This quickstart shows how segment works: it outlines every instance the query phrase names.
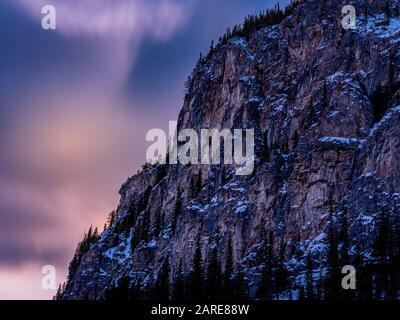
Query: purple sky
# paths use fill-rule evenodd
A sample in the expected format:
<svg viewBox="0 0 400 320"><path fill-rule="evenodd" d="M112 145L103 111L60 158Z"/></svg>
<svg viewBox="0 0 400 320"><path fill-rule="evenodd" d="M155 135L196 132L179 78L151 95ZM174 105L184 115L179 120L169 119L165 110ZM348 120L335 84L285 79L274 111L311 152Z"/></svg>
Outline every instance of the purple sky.
<svg viewBox="0 0 400 320"><path fill-rule="evenodd" d="M182 103L184 82L194 65L201 51L206 51L211 41L218 38L228 27L242 21L244 16L272 6L275 1L263 0L36 0L1 0L0 8L0 173L0 299L49 299L55 292L41 289L41 267L48 264L56 266L58 283L63 281L76 244L91 224L102 227L108 213L117 206L119 186L145 161L145 133L152 128L166 128L169 120L176 120ZM57 11L57 30L47 31L41 29L41 7L45 4L53 4Z"/></svg>

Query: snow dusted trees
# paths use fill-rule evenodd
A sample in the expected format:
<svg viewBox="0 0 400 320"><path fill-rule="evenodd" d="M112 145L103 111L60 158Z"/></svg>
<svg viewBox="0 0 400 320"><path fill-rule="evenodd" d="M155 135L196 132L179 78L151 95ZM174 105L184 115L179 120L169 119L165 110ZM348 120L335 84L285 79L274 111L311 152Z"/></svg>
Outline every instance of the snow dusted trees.
<svg viewBox="0 0 400 320"><path fill-rule="evenodd" d="M262 228L260 231L261 249L261 258L263 263L260 284L257 291L257 297L261 299L268 299L266 300L272 299L273 289L274 285L273 272L274 264L273 241L273 236L271 232L267 241L266 231Z"/></svg>
<svg viewBox="0 0 400 320"><path fill-rule="evenodd" d="M88 231L88 232L84 234L83 240L79 243L75 251L75 253L73 258L69 266L69 278L68 280L74 276L77 269L80 264L81 261L84 254L86 254L89 250L91 245L97 241L99 237L99 234L97 228L93 229L92 225Z"/></svg>

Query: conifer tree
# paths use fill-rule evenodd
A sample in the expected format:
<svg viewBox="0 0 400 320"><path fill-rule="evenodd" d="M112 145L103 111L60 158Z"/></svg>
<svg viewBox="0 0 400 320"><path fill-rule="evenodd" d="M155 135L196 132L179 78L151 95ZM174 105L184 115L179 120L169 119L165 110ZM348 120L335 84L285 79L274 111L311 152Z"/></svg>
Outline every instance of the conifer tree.
<svg viewBox="0 0 400 320"><path fill-rule="evenodd" d="M177 273L175 277L172 296L172 301L177 302L181 302L185 301L185 281L182 269L182 259L180 259L180 261Z"/></svg>
<svg viewBox="0 0 400 320"><path fill-rule="evenodd" d="M293 300L293 286L292 277L290 277L289 280L289 287L288 296L288 300L291 301Z"/></svg>
<svg viewBox="0 0 400 320"><path fill-rule="evenodd" d="M330 213L329 220L327 242L328 240L327 247L328 247L327 254L328 254L327 259L327 276L325 286L326 298L329 300L337 300L339 296L340 277L339 270L339 257L338 253L337 240L332 213Z"/></svg>
<svg viewBox="0 0 400 320"><path fill-rule="evenodd" d="M130 278L126 276L120 280L118 284L106 291L105 295L105 299L108 300L129 300L130 284Z"/></svg>
<svg viewBox="0 0 400 320"><path fill-rule="evenodd" d="M86 254L89 250L92 244L96 242L99 238L99 235L96 227L93 232L93 226L90 226L90 227L87 233L84 233L83 240L78 244L73 257L72 261L71 261L69 266L68 281L72 278L73 278L78 267L84 254Z"/></svg>
<svg viewBox="0 0 400 320"><path fill-rule="evenodd" d="M143 293L141 289L141 284L140 280L137 280L133 286L129 288L129 300L136 301L141 301L143 298Z"/></svg>
<svg viewBox="0 0 400 320"><path fill-rule="evenodd" d="M157 237L158 237L161 231L161 225L162 213L161 215L160 210L157 210L155 214L155 219L154 236Z"/></svg>
<svg viewBox="0 0 400 320"><path fill-rule="evenodd" d="M312 256L310 252L309 251L307 255L306 272L306 289L307 299L310 300L314 300L315 297L314 292L313 272L313 261Z"/></svg>
<svg viewBox="0 0 400 320"><path fill-rule="evenodd" d="M301 283L299 286L299 296L298 300L302 301L305 300L305 296L304 287Z"/></svg>
<svg viewBox="0 0 400 320"><path fill-rule="evenodd" d="M201 241L199 236L196 242L196 246L193 260L192 265L192 269L188 276L188 298L190 302L197 301L201 301L204 297L204 284L203 263L201 249Z"/></svg>
<svg viewBox="0 0 400 320"><path fill-rule="evenodd" d="M348 265L350 264L349 249L348 225L347 210L343 210L345 211L342 213L340 230L339 233L339 239L341 243L340 249L339 260L340 261L339 265L339 269L343 268L343 266ZM345 300L350 300L354 297L354 293L353 290L344 290L343 292L342 290L341 298Z"/></svg>
<svg viewBox="0 0 400 320"><path fill-rule="evenodd" d="M156 180L155 184L158 184L167 174L167 165L165 164L161 164L157 166L157 169Z"/></svg>
<svg viewBox="0 0 400 320"><path fill-rule="evenodd" d="M53 300L61 300L62 298L62 287L61 283L60 283L55 296L54 295Z"/></svg>
<svg viewBox="0 0 400 320"><path fill-rule="evenodd" d="M207 284L206 291L208 298L212 301L218 301L221 297L222 279L222 275L221 268L218 256L218 242L219 236L218 234L216 242L211 250L208 268L207 273Z"/></svg>
<svg viewBox="0 0 400 320"><path fill-rule="evenodd" d="M199 173L198 173L196 182L195 189L196 197L199 194L202 188L202 175L200 170L199 169Z"/></svg>
<svg viewBox="0 0 400 320"><path fill-rule="evenodd" d="M385 25L386 25L390 24L392 16L391 11L390 4L391 3L387 1L385 4L384 14L385 16Z"/></svg>
<svg viewBox="0 0 400 320"><path fill-rule="evenodd" d="M190 186L190 195L192 199L196 198L199 194L202 188L203 183L202 181L202 177L201 170L199 170L198 174L195 175L191 177Z"/></svg>
<svg viewBox="0 0 400 320"><path fill-rule="evenodd" d="M136 226L131 229L131 245L132 253L137 246L140 242L140 235L141 221L139 220L136 224Z"/></svg>
<svg viewBox="0 0 400 320"><path fill-rule="evenodd" d="M150 225L150 215L149 210L146 209L144 212L142 225L141 232L141 240L145 241L143 242L147 242L151 239L149 239Z"/></svg>
<svg viewBox="0 0 400 320"><path fill-rule="evenodd" d="M399 212L397 207L395 206L393 216L391 244L391 249L390 266L391 264L390 273L390 298L395 299L397 294L397 290L400 284L400 221Z"/></svg>
<svg viewBox="0 0 400 320"><path fill-rule="evenodd" d="M168 301L169 299L169 293L170 283L169 279L170 273L169 256L167 256L164 261L159 273L157 279L155 286L156 292L157 297L156 298L161 301Z"/></svg>
<svg viewBox="0 0 400 320"><path fill-rule="evenodd" d="M230 234L229 233L226 249L225 266L223 278L223 285L224 291L223 289L224 299L228 301L231 297L232 293L232 286L233 264L233 255L232 238Z"/></svg>
<svg viewBox="0 0 400 320"><path fill-rule="evenodd" d="M239 263L237 270L238 270L234 278L233 277L232 290L233 299L237 301L243 301L247 299L248 299L248 289L247 282L246 282L242 268Z"/></svg>
<svg viewBox="0 0 400 320"><path fill-rule="evenodd" d="M220 175L221 179L221 182L220 183L222 186L226 184L226 169L224 165L223 164Z"/></svg>
<svg viewBox="0 0 400 320"><path fill-rule="evenodd" d="M329 104L328 97L328 89L326 81L326 79L325 78L323 83L322 100L322 108L325 109L327 108Z"/></svg>
<svg viewBox="0 0 400 320"><path fill-rule="evenodd" d="M276 262L276 270L274 278L275 282L275 287L276 294L279 296L276 298L280 299L280 294L285 292L289 287L288 279L289 277L284 260L285 262L285 252L286 248L284 244L282 243L280 247L279 256Z"/></svg>
<svg viewBox="0 0 400 320"><path fill-rule="evenodd" d="M257 291L257 296L261 299L272 299L273 287L274 282L273 275L273 266L274 262L273 247L273 235L270 231L269 241L266 240L265 231L262 230L262 236L261 234L262 242L262 246L263 250L262 257L264 263L261 276L260 285Z"/></svg>
<svg viewBox="0 0 400 320"><path fill-rule="evenodd" d="M378 218L376 228L376 238L373 246L377 264L377 269L376 284L375 291L376 299L381 299L387 292L388 279L387 278L389 252L390 234L390 215L387 208L381 208L378 214Z"/></svg>
<svg viewBox="0 0 400 320"><path fill-rule="evenodd" d="M115 211L111 211L109 215L108 214L107 223L108 226L112 226L116 220L116 213Z"/></svg>
<svg viewBox="0 0 400 320"><path fill-rule="evenodd" d="M357 282L355 295L356 295L357 300L372 300L372 281L370 269L363 256L362 251L358 243L355 249L355 255L353 264L356 270L356 276Z"/></svg>
<svg viewBox="0 0 400 320"><path fill-rule="evenodd" d="M317 287L316 294L316 299L319 300L324 300L325 295L324 286L324 279L323 275L322 268L320 268L320 272L319 274ZM321 263L320 264L321 266Z"/></svg>
<svg viewBox="0 0 400 320"><path fill-rule="evenodd" d="M181 191L179 187L178 188L176 196L175 205L172 220L172 232L175 233L176 231L176 227L177 221L181 212L182 208L182 200Z"/></svg>
<svg viewBox="0 0 400 320"><path fill-rule="evenodd" d="M344 211L342 215L341 227L340 234L340 239L342 243L340 255L340 266L342 267L349 264L349 245L348 228L348 224L347 211Z"/></svg>

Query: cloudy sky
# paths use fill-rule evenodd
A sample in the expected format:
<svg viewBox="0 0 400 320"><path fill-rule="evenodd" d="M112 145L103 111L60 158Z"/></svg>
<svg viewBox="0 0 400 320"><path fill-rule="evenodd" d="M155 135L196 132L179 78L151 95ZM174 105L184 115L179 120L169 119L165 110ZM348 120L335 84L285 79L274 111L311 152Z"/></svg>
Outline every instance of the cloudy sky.
<svg viewBox="0 0 400 320"><path fill-rule="evenodd" d="M117 206L119 186L145 161L145 133L152 128L166 128L169 120L176 120L182 103L184 82L202 51L206 51L211 41L218 38L228 27L242 21L244 16L272 6L277 1L265 0L0 0L0 284L0 299L47 299L54 295L54 291L41 289L41 268L45 265L55 265L58 283L65 279L67 267L77 243L90 225L102 227L108 213ZM41 25L41 7L46 4L54 5L57 11L57 30L42 30Z"/></svg>

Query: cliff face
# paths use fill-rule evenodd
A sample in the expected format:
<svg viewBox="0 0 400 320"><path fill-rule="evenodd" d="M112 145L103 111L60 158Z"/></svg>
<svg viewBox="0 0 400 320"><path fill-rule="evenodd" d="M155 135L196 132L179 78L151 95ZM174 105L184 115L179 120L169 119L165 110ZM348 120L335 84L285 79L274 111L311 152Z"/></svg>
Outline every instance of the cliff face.
<svg viewBox="0 0 400 320"><path fill-rule="evenodd" d="M234 37L214 52L210 58L193 71L178 123L178 129L189 128L253 128L255 132L256 164L252 176L236 176L231 166L179 165L153 166L128 179L120 191L121 197L116 219L80 259L70 276L63 299L103 298L106 291L126 275L147 284L154 281L165 257L169 256L173 275L182 259L184 273L190 270L197 236L201 241L205 265L217 230L220 238L218 243L223 253L229 235L232 239L235 268L240 264L251 287L256 287L260 280L260 261L255 257L260 243L260 228L273 233L276 252L284 243L286 264L296 277L304 270L304 258L310 251L315 261L315 267L325 263L327 222L332 213L334 223L345 212L349 226L350 253L359 245L367 257L370 253L376 232L375 223L380 208L399 203L400 191L400 18L393 17L387 22L384 13L388 3L395 9L399 1L351 1L357 10L357 29L345 31L341 26L341 10L346 1L321 0L307 2L298 6L291 15L277 25L260 29L247 38ZM190 187L201 173L201 187L195 195ZM178 197L182 203L179 215L175 215ZM225 254L220 255L222 268L225 263ZM139 236L146 224L146 236ZM296 257L291 253L296 244Z"/></svg>

